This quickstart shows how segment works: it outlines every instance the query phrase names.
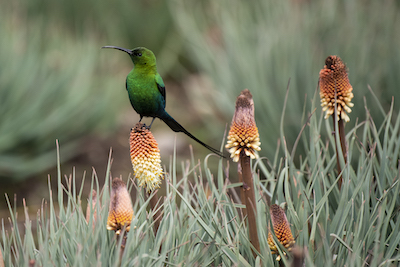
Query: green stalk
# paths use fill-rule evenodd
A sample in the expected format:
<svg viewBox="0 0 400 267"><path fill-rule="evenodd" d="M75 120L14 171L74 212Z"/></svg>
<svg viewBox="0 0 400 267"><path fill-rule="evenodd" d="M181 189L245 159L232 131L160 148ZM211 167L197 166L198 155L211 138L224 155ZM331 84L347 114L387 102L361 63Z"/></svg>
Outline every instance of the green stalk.
<svg viewBox="0 0 400 267"><path fill-rule="evenodd" d="M0 248L0 267L4 267L4 262L2 252Z"/></svg>
<svg viewBox="0 0 400 267"><path fill-rule="evenodd" d="M154 194L152 197L149 193L147 195L149 199L150 197L150 206L153 213L154 232L154 235L156 235L159 227L162 214L160 207L158 206L157 205L159 201L159 199L157 193L158 189Z"/></svg>

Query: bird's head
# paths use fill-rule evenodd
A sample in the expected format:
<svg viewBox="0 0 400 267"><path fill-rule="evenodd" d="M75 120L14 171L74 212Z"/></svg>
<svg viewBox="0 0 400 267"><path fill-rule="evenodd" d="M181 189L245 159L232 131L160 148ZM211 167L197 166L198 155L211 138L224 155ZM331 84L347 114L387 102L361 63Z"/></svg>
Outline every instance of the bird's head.
<svg viewBox="0 0 400 267"><path fill-rule="evenodd" d="M155 66L156 64L156 59L154 53L150 50L144 47L138 47L131 50L125 48L114 46L104 46L101 48L110 48L119 50L128 53L135 66L135 67L144 66Z"/></svg>

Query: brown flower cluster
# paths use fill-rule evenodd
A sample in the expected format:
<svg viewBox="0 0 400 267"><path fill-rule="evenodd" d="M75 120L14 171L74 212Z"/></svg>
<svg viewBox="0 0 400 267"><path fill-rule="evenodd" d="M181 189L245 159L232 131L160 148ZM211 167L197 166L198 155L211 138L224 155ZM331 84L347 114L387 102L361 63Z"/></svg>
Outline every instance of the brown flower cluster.
<svg viewBox="0 0 400 267"><path fill-rule="evenodd" d="M109 212L107 222L107 230L113 230L119 235L124 227L128 232L130 229L130 227L133 216L133 209L132 205L131 198L124 182L119 178L114 178L112 182L112 187L110 199L111 199L109 208Z"/></svg>
<svg viewBox="0 0 400 267"><path fill-rule="evenodd" d="M270 212L273 229L276 236L279 241L284 247L290 251L293 246L294 246L295 242L291 231L290 226L285 213L283 209L277 204L273 204L270 208ZM268 236L267 242L273 254L278 252L277 246L274 241L272 234L270 229Z"/></svg>
<svg viewBox="0 0 400 267"><path fill-rule="evenodd" d="M130 152L134 175L138 180L138 185L146 188L147 192L153 191L155 189L160 187L161 182L161 178L163 178L163 171L161 166L160 151L157 143L153 135L149 129L142 124L138 123L131 131L130 136Z"/></svg>
<svg viewBox="0 0 400 267"><path fill-rule="evenodd" d="M228 137L227 145L225 146L229 151L234 162L238 162L240 154L243 150L245 154L253 159L258 157L257 151L261 150L260 146L260 142L259 135L254 118L254 104L251 93L248 89L244 89L238 97L236 101L236 108L234 116L232 120L231 126Z"/></svg>
<svg viewBox="0 0 400 267"><path fill-rule="evenodd" d="M327 57L324 68L320 70L319 76L319 80L321 104L323 111L326 111L325 118L326 119L334 113L335 107L335 89L336 91L337 114L337 119L341 118L347 122L350 120L348 115L351 111L351 107L354 105L351 101L354 96L352 92L353 89L349 81L346 67L342 60L337 56L332 55Z"/></svg>

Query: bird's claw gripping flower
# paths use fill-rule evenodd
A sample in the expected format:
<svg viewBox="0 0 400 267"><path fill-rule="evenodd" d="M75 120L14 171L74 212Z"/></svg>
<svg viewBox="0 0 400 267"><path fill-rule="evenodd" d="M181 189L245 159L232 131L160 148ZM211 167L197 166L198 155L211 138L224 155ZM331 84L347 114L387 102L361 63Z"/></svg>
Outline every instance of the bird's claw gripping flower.
<svg viewBox="0 0 400 267"><path fill-rule="evenodd" d="M130 227L133 216L133 209L131 199L125 184L120 178L114 178L112 182L112 188L111 192L110 201L109 212L107 222L107 230L113 230L119 235L124 227L128 232L130 229Z"/></svg>
<svg viewBox="0 0 400 267"><path fill-rule="evenodd" d="M284 211L279 205L273 204L270 208L270 213L273 229L276 236L280 243L289 251L291 250L295 243L290 227L288 220ZM270 228L269 230L267 242L273 254L278 253L277 245L275 244Z"/></svg>
<svg viewBox="0 0 400 267"><path fill-rule="evenodd" d="M227 143L225 147L228 149L234 162L238 162L241 151L244 151L245 154L253 159L258 158L258 155L256 151L261 151L259 135L254 118L254 104L251 93L247 88L241 92L241 94L237 97L235 111L232 121Z"/></svg>
<svg viewBox="0 0 400 267"><path fill-rule="evenodd" d="M342 60L337 56L332 56L326 57L324 68L320 70L319 76L319 80L321 104L323 111L326 111L325 118L326 119L335 112L335 90L336 88L337 116L337 121L340 118L347 122L351 120L347 114L351 112L351 108L354 105L351 101L354 96L352 92L353 89L349 81L346 67Z"/></svg>
<svg viewBox="0 0 400 267"><path fill-rule="evenodd" d="M130 152L134 175L138 181L138 186L145 187L147 192L153 191L155 189L160 187L161 182L161 178L163 178L163 171L161 166L160 151L156 141L150 130L142 124L138 123L131 131L130 136Z"/></svg>

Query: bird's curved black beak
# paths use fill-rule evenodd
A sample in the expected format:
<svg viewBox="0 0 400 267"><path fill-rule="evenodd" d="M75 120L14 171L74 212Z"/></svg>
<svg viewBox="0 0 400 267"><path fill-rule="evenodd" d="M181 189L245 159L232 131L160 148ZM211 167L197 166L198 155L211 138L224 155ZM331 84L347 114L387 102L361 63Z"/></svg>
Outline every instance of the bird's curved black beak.
<svg viewBox="0 0 400 267"><path fill-rule="evenodd" d="M125 48L114 46L104 46L100 48L110 48L115 49L126 52L127 53L130 55L132 54L132 50L127 49Z"/></svg>

